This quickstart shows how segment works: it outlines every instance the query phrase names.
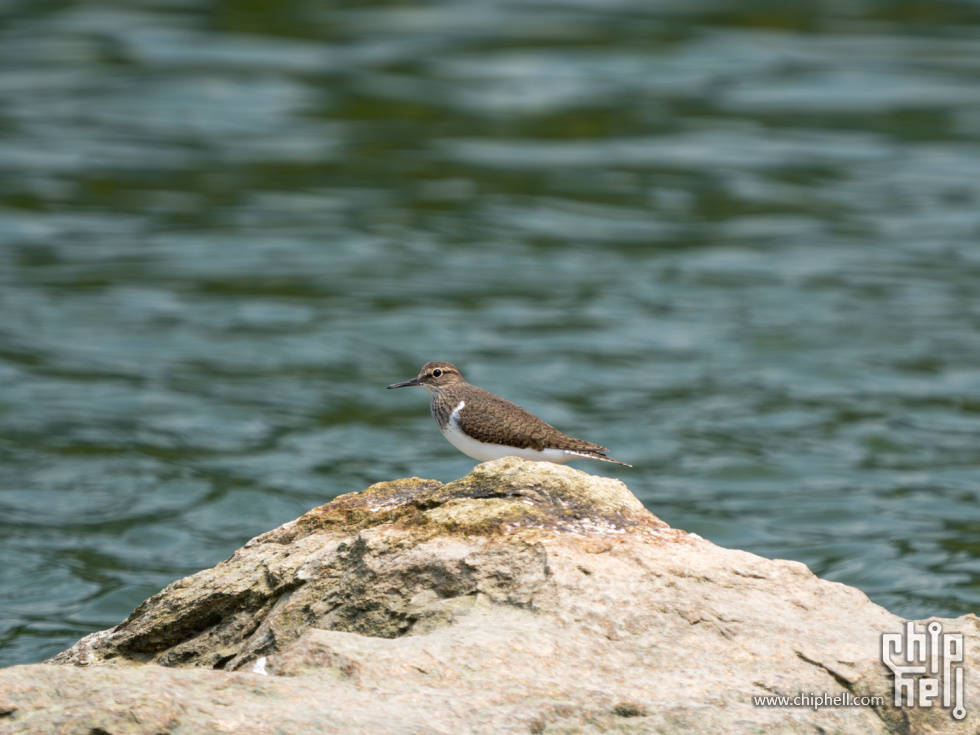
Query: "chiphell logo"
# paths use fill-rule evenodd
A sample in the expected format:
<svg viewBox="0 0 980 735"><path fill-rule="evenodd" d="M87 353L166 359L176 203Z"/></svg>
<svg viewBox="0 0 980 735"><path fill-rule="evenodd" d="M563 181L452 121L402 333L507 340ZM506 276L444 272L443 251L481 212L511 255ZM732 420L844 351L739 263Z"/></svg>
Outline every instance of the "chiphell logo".
<svg viewBox="0 0 980 735"><path fill-rule="evenodd" d="M929 622L924 632L916 632L914 622L908 621L902 633L882 633L881 646L882 661L894 674L894 703L897 708L905 704L909 706L930 707L941 701L943 707L949 710L953 719L962 720L966 715L964 703L964 642L962 634L944 634L940 622Z"/></svg>

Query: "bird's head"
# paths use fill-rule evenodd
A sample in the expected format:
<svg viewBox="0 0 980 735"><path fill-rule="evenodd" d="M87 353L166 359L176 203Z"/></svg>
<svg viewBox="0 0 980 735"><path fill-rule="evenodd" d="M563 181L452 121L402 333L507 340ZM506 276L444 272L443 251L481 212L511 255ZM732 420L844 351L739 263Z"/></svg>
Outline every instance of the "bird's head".
<svg viewBox="0 0 980 735"><path fill-rule="evenodd" d="M443 389L455 383L465 382L458 369L452 363L441 361L433 361L424 365L416 378L386 386L388 389L413 386L418 386L422 387L431 394L437 394Z"/></svg>

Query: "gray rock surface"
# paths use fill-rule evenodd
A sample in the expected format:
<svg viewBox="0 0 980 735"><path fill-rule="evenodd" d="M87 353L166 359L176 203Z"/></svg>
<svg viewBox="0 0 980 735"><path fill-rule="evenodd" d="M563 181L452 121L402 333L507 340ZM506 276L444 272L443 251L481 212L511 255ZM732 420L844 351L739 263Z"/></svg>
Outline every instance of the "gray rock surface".
<svg viewBox="0 0 980 735"><path fill-rule="evenodd" d="M360 493L345 495L247 543L226 562L169 585L114 628L88 636L47 664L0 669L0 733L688 733L977 733L980 706L979 633L975 616L941 621L946 631L965 635L967 719L956 722L944 708L894 708L891 673L880 661L880 635L902 630L902 620L875 605L856 589L818 579L802 565L722 548L665 524L647 511L622 483L561 466L505 459L481 465L465 478L448 484L416 479L379 483ZM756 707L753 696L802 694L883 696L883 706L819 707Z"/></svg>

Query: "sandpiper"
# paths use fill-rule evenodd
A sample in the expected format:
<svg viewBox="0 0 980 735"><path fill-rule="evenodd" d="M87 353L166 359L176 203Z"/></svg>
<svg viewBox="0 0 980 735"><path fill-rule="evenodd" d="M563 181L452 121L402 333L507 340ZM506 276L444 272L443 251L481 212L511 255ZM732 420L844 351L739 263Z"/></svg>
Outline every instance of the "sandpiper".
<svg viewBox="0 0 980 735"><path fill-rule="evenodd" d="M456 367L449 362L433 361L424 365L416 378L386 386L390 389L418 385L430 393L430 409L441 431L451 444L465 454L480 461L488 461L514 455L529 460L562 463L577 459L599 460L625 466L632 466L606 456L607 448L567 436L519 406L466 382Z"/></svg>

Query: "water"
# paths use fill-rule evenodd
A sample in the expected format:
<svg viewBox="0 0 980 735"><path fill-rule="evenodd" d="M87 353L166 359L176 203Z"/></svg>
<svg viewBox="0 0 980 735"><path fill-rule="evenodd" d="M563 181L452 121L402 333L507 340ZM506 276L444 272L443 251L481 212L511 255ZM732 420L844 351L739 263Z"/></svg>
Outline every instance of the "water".
<svg viewBox="0 0 980 735"><path fill-rule="evenodd" d="M174 579L216 564L252 537L344 492L405 475L454 480L474 465L438 435L421 391L384 391L432 358L455 361L471 381L524 405L569 433L604 444L635 469L579 463L581 469L621 477L658 517L722 545L804 562L824 578L856 586L893 612L910 617L976 612L980 598L980 7L967 3L648 3L557 0L542 4L454 1L425 4L205 1L11 2L0 3L0 556L0 665L38 661L125 617L137 603Z"/></svg>

